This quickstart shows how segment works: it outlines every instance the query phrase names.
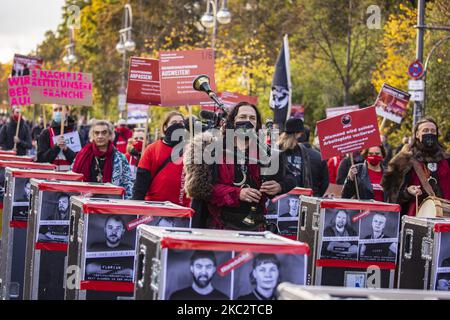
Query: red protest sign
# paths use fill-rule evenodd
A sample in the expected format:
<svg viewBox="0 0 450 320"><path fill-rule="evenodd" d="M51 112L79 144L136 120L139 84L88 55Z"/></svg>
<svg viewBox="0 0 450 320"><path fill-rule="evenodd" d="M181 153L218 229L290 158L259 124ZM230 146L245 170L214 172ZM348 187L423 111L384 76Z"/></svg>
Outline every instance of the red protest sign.
<svg viewBox="0 0 450 320"><path fill-rule="evenodd" d="M93 102L92 91L92 74L88 73L42 70L33 70L31 76L31 84L30 89L31 103L51 103L65 105L88 106L92 106Z"/></svg>
<svg viewBox="0 0 450 320"><path fill-rule="evenodd" d="M374 107L369 107L320 121L317 124L317 132L319 137L320 147L320 151L323 159L328 159L335 156L339 156L346 153L350 153L374 146L380 145L381 143L376 113Z"/></svg>
<svg viewBox="0 0 450 320"><path fill-rule="evenodd" d="M30 76L16 76L8 78L8 94L11 107L12 106L27 106L31 104L30 97Z"/></svg>
<svg viewBox="0 0 450 320"><path fill-rule="evenodd" d="M31 71L35 69L41 69L43 64L43 59L40 57L24 56L26 55L15 54L14 57L12 71L11 75L14 77L17 76L25 76L30 75Z"/></svg>
<svg viewBox="0 0 450 320"><path fill-rule="evenodd" d="M377 99L374 105L376 108L376 113L380 116L388 119L396 123L400 123L406 114L406 111L410 97L410 95L405 92L390 86L386 84L383 84Z"/></svg>
<svg viewBox="0 0 450 320"><path fill-rule="evenodd" d="M198 76L202 74L208 75L210 79L210 87L215 91L214 68L214 53L212 49L204 49L200 50L177 51L169 52L161 52L159 57L160 65L161 97L161 106L199 105L210 102L209 97L203 92L198 92L193 89L193 80Z"/></svg>
<svg viewBox="0 0 450 320"><path fill-rule="evenodd" d="M161 99L159 71L159 60L147 58L131 57L130 59L129 76L128 80L127 97L126 102L132 104L161 105Z"/></svg>

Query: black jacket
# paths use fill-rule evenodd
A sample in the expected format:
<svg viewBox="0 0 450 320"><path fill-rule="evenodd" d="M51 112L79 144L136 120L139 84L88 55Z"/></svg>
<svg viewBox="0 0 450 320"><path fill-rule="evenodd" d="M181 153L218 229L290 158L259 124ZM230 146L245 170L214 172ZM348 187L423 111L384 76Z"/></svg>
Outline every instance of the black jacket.
<svg viewBox="0 0 450 320"><path fill-rule="evenodd" d="M360 163L356 165L357 171L356 179L357 179L359 193L360 199L365 200L369 200L374 199L374 193L371 180L368 173L368 169L366 163ZM349 199L357 196L356 192L355 181L349 180L351 179L346 178L343 188L342 194L342 198L346 198ZM386 202L386 196L384 193L384 199Z"/></svg>
<svg viewBox="0 0 450 320"><path fill-rule="evenodd" d="M320 152L314 149L310 144L304 143L307 153L309 156L311 172L312 179L312 183L313 195L316 197L322 197L326 191L328 187L329 183L329 174L328 170L327 161L322 160Z"/></svg>
<svg viewBox="0 0 450 320"><path fill-rule="evenodd" d="M56 145L51 148L50 139L50 134L49 129L44 129L41 133L38 140L37 151L37 162L46 163L52 163L56 158L60 152L60 148ZM76 153L69 148L63 151L65 157L68 162L73 163ZM74 121L70 116L68 119L68 126L64 126L64 132L74 131ZM55 135L59 135L61 130L60 131L61 124L52 121L51 127L54 131Z"/></svg>
<svg viewBox="0 0 450 320"><path fill-rule="evenodd" d="M338 172L336 180L336 184L341 185L343 185L348 173L351 166L351 160L349 157L345 157L341 162L338 169ZM364 158L360 155L356 156L354 156L354 162L355 164L362 163L364 162Z"/></svg>
<svg viewBox="0 0 450 320"><path fill-rule="evenodd" d="M15 120L11 119L8 123L1 128L0 133L0 147L6 150L12 150L14 147L14 138L16 133L17 123ZM22 156L27 154L27 150L32 148L31 137L30 130L27 124L23 121L21 121L20 124L19 132L18 136L20 140L16 147L17 149L17 155Z"/></svg>
<svg viewBox="0 0 450 320"><path fill-rule="evenodd" d="M294 149L288 150L283 151L280 160L280 170L285 170L289 177L292 177L294 180L294 187L312 188L312 181L311 166L309 154L306 147L302 144L298 144ZM296 169L295 165L289 161L294 157L299 157L301 160L300 164L300 168L301 176L295 173Z"/></svg>

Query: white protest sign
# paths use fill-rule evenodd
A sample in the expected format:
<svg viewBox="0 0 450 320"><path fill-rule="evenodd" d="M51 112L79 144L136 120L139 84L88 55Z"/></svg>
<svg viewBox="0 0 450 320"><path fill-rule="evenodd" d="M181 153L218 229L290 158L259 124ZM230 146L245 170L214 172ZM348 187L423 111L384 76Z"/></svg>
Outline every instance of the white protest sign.
<svg viewBox="0 0 450 320"><path fill-rule="evenodd" d="M66 133L63 135L66 144L68 148L69 148L74 152L79 152L81 149L81 143L79 135L77 131ZM60 135L53 137L53 143L56 145Z"/></svg>
<svg viewBox="0 0 450 320"><path fill-rule="evenodd" d="M149 106L148 105L136 104L128 104L128 118L127 123L130 124L137 124L144 123L144 125L147 121L148 115L148 110Z"/></svg>

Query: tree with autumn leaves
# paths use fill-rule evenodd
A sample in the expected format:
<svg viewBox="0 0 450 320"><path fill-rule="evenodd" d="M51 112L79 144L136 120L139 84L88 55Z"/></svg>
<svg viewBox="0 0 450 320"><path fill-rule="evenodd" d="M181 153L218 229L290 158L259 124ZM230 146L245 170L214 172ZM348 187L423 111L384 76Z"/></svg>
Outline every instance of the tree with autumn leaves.
<svg viewBox="0 0 450 320"><path fill-rule="evenodd" d="M289 34L293 91L293 103L305 105L305 122L314 128L316 121L325 118L325 108L354 104L368 106L373 104L380 88L384 82L403 90L407 89L407 66L415 58L416 20L415 1L399 0L316 0L275 0L269 1L247 0L229 0L228 4L232 15L231 24L219 25L217 34L215 76L218 91L234 91L257 96L262 114L265 118L272 116L268 103L274 65L282 43L283 34ZM115 46L119 39L118 32L123 23L123 6L129 2L133 9L133 38L137 45L134 56L156 57L159 51L206 48L211 45L211 31L202 27L199 21L206 7L205 1L193 0L110 0L68 1L65 8L74 3L80 7L81 24L75 35L77 62L74 70L94 73L94 106L90 112L91 116L118 120L117 96L122 75L121 64L121 55L116 52ZM449 136L448 121L444 111L449 104L449 42L437 49L430 62L427 80L426 114L443 120L443 134ZM45 39L38 47L36 53L44 57L46 69L63 69L68 68L62 62L64 47L68 42L67 15L65 10L62 21L56 33L48 32ZM444 0L436 0L427 4L426 21L438 25L448 24L449 2ZM412 121L410 113L400 126L388 121L384 129L394 145L398 143L401 136L410 130ZM366 9L375 3L380 9L380 29L368 29L367 22L370 16ZM438 31L426 31L425 58L434 43L446 34ZM152 106L151 111L153 132L166 108ZM5 84L5 72L0 79ZM187 113L186 107L180 107L181 111Z"/></svg>

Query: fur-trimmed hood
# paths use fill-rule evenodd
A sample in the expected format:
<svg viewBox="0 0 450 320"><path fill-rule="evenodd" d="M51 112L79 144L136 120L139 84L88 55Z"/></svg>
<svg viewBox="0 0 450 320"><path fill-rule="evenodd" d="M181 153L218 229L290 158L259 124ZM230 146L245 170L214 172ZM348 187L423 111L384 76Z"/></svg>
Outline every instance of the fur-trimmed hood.
<svg viewBox="0 0 450 320"><path fill-rule="evenodd" d="M397 203L400 189L404 182L406 174L410 171L413 165L411 161L413 154L411 151L403 149L403 150L393 157L389 163L387 168L382 178L381 185L382 185L387 198L387 201L391 203Z"/></svg>
<svg viewBox="0 0 450 320"><path fill-rule="evenodd" d="M185 191L188 197L195 199L199 199L208 200L211 196L213 181L213 177L212 166L204 163L203 158L203 152L207 146L214 142L217 138L210 132L206 131L198 134L194 137L193 141L187 145L183 160L184 164L185 180Z"/></svg>

